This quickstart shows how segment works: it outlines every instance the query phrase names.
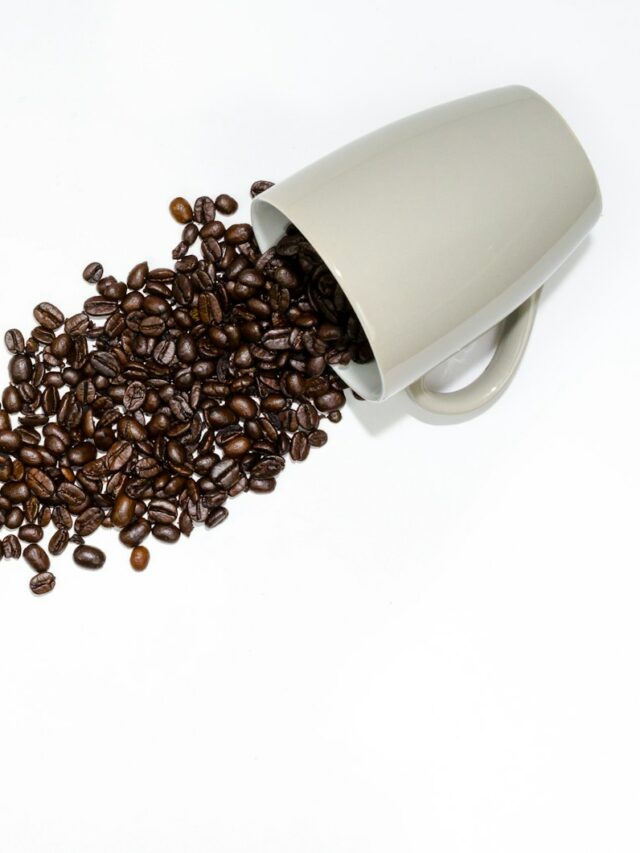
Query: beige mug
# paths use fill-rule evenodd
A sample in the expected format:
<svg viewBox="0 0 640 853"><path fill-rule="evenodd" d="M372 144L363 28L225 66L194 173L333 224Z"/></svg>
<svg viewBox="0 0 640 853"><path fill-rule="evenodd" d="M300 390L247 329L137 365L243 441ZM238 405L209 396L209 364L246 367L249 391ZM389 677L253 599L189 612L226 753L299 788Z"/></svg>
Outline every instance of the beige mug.
<svg viewBox="0 0 640 853"><path fill-rule="evenodd" d="M263 251L275 244L292 223L317 250L339 283L358 316L375 356L373 362L335 368L346 383L366 400L380 401L405 388L422 408L437 415L461 416L481 409L497 398L517 369L531 331L541 286L585 238L601 213L601 198L596 176L584 150L564 120L547 101L527 87L511 86L482 93L432 108L389 125L347 145L273 186L252 202L252 219L258 244ZM500 340L487 369L467 387L451 392L431 391L424 377L429 371L504 319Z"/></svg>

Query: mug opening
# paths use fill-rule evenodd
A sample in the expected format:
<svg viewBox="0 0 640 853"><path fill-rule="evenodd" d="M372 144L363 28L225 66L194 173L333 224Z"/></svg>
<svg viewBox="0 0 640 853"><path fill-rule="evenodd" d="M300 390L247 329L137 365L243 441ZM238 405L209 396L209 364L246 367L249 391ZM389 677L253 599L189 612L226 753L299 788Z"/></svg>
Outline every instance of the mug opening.
<svg viewBox="0 0 640 853"><path fill-rule="evenodd" d="M259 248L263 252L274 245L284 236L289 225L293 225L303 234L326 265L348 298L348 290L339 271L327 261L322 251L307 234L270 202L259 196L253 200L251 209L253 229ZM383 378L368 334L367 339L373 353L373 360L364 364L353 362L347 365L330 365L345 383L360 396L369 401L379 402L384 398ZM357 305L349 300L352 308L359 320L366 335L366 325Z"/></svg>

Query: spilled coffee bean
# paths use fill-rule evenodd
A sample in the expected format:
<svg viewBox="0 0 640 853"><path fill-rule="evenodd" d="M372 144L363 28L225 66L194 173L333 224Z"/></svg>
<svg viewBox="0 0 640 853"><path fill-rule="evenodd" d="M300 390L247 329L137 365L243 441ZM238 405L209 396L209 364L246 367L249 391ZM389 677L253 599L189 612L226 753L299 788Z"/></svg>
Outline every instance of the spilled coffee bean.
<svg viewBox="0 0 640 853"><path fill-rule="evenodd" d="M301 462L328 440L323 423L340 421L345 386L330 366L371 361L372 354L359 322L335 279L303 235L290 228L278 244L261 254L249 223L220 221L238 211L236 199L226 194L198 197L193 205L181 196L170 202L170 213L181 225L180 239L173 250L174 268L137 263L123 280L105 274L100 262L87 264L82 278L97 291L84 300L83 309L68 317L51 301L40 302L33 311L37 325L27 338L15 327L4 334L9 354L9 384L2 390L0 413L0 524L13 531L0 540L0 559L23 558L35 572L29 587L38 596L55 587L49 556L60 556L72 542L74 562L85 569L101 569L106 559L104 552L84 542L99 528L114 528L130 553L131 567L140 572L149 564L148 537L171 543L190 535L197 524L214 529L228 518L227 501L245 492L273 493L287 460ZM269 189L272 183L258 180L251 187L252 198ZM55 527L46 549L40 544L50 523Z"/></svg>

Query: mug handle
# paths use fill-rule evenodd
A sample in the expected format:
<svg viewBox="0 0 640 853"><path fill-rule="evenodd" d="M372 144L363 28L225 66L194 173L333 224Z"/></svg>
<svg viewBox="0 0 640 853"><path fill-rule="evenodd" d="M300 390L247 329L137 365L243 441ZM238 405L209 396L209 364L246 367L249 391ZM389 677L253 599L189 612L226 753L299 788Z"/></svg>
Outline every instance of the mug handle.
<svg viewBox="0 0 640 853"><path fill-rule="evenodd" d="M526 348L536 314L541 288L540 288L505 319L501 336L494 354L489 364L480 376L464 388L451 392L440 392L432 390L426 386L427 374L410 385L407 391L410 397L422 408L432 414L450 416L470 414L486 407L497 398L506 387L516 371Z"/></svg>

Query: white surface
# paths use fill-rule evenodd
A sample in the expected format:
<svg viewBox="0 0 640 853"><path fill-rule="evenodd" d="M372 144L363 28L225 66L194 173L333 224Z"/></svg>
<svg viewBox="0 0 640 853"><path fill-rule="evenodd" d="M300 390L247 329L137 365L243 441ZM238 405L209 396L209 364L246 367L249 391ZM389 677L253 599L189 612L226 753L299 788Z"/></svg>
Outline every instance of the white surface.
<svg viewBox="0 0 640 853"><path fill-rule="evenodd" d="M4 324L31 329L30 307L47 296L71 312L89 292L79 273L92 258L121 275L143 257L163 263L179 232L165 210L171 196L225 190L243 195L254 178L277 179L357 135L404 114L478 90L519 81L543 93L564 114L589 152L601 183L606 211L588 244L546 293L520 374L497 406L478 419L452 428L428 426L412 418L404 397L378 408L352 403L326 446L303 465L286 469L275 495L241 497L223 527L172 547L154 543L151 566L142 576L132 573L117 542L105 532L110 561L101 573L82 572L67 555L57 561L58 589L40 601L29 596L26 566L0 562L0 846L11 853L208 853L212 851L414 852L638 851L640 763L638 476L640 260L637 5L633 2L466 2L435 5L415 2L50 3L3 4L1 42L0 230Z"/></svg>

